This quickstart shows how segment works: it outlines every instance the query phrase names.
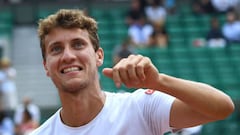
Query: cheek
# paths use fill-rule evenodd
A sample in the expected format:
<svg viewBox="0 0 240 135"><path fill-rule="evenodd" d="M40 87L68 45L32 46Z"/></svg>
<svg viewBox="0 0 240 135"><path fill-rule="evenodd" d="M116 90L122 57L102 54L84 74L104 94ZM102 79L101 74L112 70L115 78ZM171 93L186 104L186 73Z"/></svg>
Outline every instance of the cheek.
<svg viewBox="0 0 240 135"><path fill-rule="evenodd" d="M96 59L95 52L88 51L84 51L86 52L80 54L79 52L79 58L85 63L92 64L96 64Z"/></svg>
<svg viewBox="0 0 240 135"><path fill-rule="evenodd" d="M55 61L54 60L54 59L49 58L45 61L47 61L44 67L45 67L46 75L50 77L51 77L55 69L57 72L57 67L56 66L57 62Z"/></svg>
<svg viewBox="0 0 240 135"><path fill-rule="evenodd" d="M44 66L45 70L47 76L50 77L51 70L50 69L49 65L47 64Z"/></svg>

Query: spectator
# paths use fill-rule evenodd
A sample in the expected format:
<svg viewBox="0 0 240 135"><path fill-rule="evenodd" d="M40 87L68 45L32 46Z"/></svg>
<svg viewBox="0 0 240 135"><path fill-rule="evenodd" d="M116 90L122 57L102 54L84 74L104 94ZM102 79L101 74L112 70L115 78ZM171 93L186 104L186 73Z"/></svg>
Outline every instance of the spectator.
<svg viewBox="0 0 240 135"><path fill-rule="evenodd" d="M227 42L226 41L223 35L219 22L217 18L213 17L211 20L210 24L211 26L210 30L207 34L206 41L207 39L207 45L210 47L225 47Z"/></svg>
<svg viewBox="0 0 240 135"><path fill-rule="evenodd" d="M216 11L212 4L211 0L196 0L198 1L194 1L193 4L192 9L193 7L193 12L198 15L205 14L211 14L216 13Z"/></svg>
<svg viewBox="0 0 240 135"><path fill-rule="evenodd" d="M237 16L240 16L240 0L238 0L238 1L234 7L234 9L237 14Z"/></svg>
<svg viewBox="0 0 240 135"><path fill-rule="evenodd" d="M14 125L10 117L9 118L3 110L1 110L0 113L0 135L13 135L14 131Z"/></svg>
<svg viewBox="0 0 240 135"><path fill-rule="evenodd" d="M148 43L149 39L150 36L153 31L153 29L152 25L146 23L146 20L144 16L141 16L139 20L134 24L130 26L128 30L128 34L134 46L139 47L146 47Z"/></svg>
<svg viewBox="0 0 240 135"><path fill-rule="evenodd" d="M149 39L149 44L148 42L149 47L167 47L168 43L168 35L166 30L165 27L161 26L159 26L156 24L155 23L154 30L151 35Z"/></svg>
<svg viewBox="0 0 240 135"><path fill-rule="evenodd" d="M167 13L166 9L162 6L162 2L159 0L149 0L148 3L148 5L145 10L147 20L153 25L157 24L158 25L164 25L167 15Z"/></svg>
<svg viewBox="0 0 240 135"><path fill-rule="evenodd" d="M128 25L129 26L133 25L137 23L138 23L139 19L141 19L141 16L145 16L144 5L143 7L143 3L142 1L144 0L131 0L131 3L129 11L127 13L126 22Z"/></svg>
<svg viewBox="0 0 240 135"><path fill-rule="evenodd" d="M4 110L10 113L14 111L17 105L17 91L16 87L15 80L14 80L16 76L16 71L12 66L10 60L7 58L5 57L1 59L0 64L0 85L1 83L0 91L2 95L1 103L2 103L3 110Z"/></svg>
<svg viewBox="0 0 240 135"><path fill-rule="evenodd" d="M134 50L131 44L132 44L130 38L126 38L128 39L125 39L121 45L116 46L116 47L113 52L113 63L114 65L119 62L122 58L127 58L129 55L134 53Z"/></svg>
<svg viewBox="0 0 240 135"><path fill-rule="evenodd" d="M223 33L225 37L228 41L229 42L231 43L236 42L240 43L240 22L237 17L235 12L233 11L229 11L227 14L227 20L223 26L222 31L223 29Z"/></svg>
<svg viewBox="0 0 240 135"><path fill-rule="evenodd" d="M238 2L238 0L211 0L212 3L214 7L217 11L217 12L224 13L228 12L230 10L236 6Z"/></svg>
<svg viewBox="0 0 240 135"><path fill-rule="evenodd" d="M37 122L33 119L33 116L28 109L29 108L24 108L23 114L23 118L20 124L16 125L15 130L15 134L18 135L29 135L29 133L30 133L39 126Z"/></svg>
<svg viewBox="0 0 240 135"><path fill-rule="evenodd" d="M174 14L176 9L176 0L165 0L164 5L165 9L166 7L167 13L172 14Z"/></svg>
<svg viewBox="0 0 240 135"><path fill-rule="evenodd" d="M28 97L24 97L23 99L23 103L19 105L15 111L14 117L14 121L16 125L20 125L18 124L22 123L24 114L24 109L27 108L29 112L30 112L33 119L35 121L38 123L40 123L40 110L38 106L34 104L30 98Z"/></svg>

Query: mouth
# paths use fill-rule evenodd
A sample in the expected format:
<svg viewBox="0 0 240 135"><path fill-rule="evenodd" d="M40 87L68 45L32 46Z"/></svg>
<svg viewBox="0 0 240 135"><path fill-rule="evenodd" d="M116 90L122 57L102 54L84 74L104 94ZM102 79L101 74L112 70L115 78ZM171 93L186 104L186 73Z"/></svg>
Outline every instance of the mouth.
<svg viewBox="0 0 240 135"><path fill-rule="evenodd" d="M61 73L64 74L71 72L81 71L82 69L82 67L68 67L70 68L65 68L61 70Z"/></svg>

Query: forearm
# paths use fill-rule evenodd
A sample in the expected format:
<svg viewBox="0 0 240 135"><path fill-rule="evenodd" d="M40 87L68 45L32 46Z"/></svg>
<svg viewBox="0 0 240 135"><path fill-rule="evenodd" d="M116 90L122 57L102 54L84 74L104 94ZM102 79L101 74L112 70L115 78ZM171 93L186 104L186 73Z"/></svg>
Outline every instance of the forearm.
<svg viewBox="0 0 240 135"><path fill-rule="evenodd" d="M217 119L222 119L229 115L233 110L234 106L231 99L227 95L213 87L206 84L190 81L173 77L163 74L159 74L159 80L161 85L157 85L155 89L161 90L163 92L173 96L177 98L186 104L191 108L196 111L210 118Z"/></svg>

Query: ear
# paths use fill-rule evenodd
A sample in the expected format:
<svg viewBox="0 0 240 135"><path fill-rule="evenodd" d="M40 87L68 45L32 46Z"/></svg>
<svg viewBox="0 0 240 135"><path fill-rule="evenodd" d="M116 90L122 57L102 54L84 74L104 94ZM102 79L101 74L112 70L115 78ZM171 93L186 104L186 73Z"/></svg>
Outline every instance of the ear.
<svg viewBox="0 0 240 135"><path fill-rule="evenodd" d="M44 59L43 63L45 71L47 76L49 76L49 74L48 69L46 65L46 61Z"/></svg>
<svg viewBox="0 0 240 135"><path fill-rule="evenodd" d="M104 57L104 53L102 48L99 48L96 52L96 62L98 67L102 65L103 63Z"/></svg>

